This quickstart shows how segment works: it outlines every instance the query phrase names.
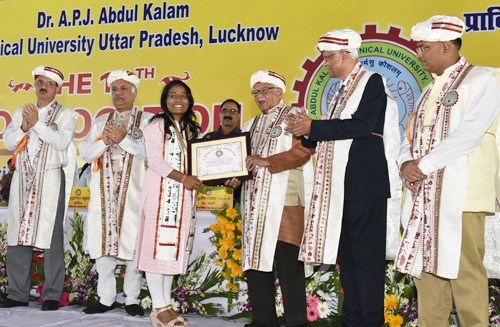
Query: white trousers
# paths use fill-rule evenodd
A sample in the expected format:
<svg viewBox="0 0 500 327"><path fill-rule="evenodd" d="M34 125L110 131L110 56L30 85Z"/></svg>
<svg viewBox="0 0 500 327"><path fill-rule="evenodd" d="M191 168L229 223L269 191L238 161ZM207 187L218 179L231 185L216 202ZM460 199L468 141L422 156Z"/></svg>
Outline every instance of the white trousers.
<svg viewBox="0 0 500 327"><path fill-rule="evenodd" d="M107 306L111 306L115 302L116 294L116 281L115 272L117 264L119 260L115 257L107 256L103 256L96 259L96 269L98 273L98 280L97 291L100 303ZM140 301L139 297L142 283L142 272L137 269L136 254L135 252L132 260L125 260L126 269L124 279L123 289L125 296L125 305L140 304Z"/></svg>
<svg viewBox="0 0 500 327"><path fill-rule="evenodd" d="M171 293L172 289L173 275L166 275L154 273L146 272L146 277L152 301L152 307L156 309L165 307L171 304Z"/></svg>

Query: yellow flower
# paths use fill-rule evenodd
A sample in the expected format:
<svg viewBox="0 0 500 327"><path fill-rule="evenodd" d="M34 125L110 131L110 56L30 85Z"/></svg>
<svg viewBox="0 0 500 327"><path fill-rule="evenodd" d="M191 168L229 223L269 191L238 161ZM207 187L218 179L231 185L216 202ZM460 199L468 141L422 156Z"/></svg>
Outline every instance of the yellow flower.
<svg viewBox="0 0 500 327"><path fill-rule="evenodd" d="M398 315L390 315L389 320L389 326L392 327L398 327L402 326L403 322L403 320L402 316Z"/></svg>
<svg viewBox="0 0 500 327"><path fill-rule="evenodd" d="M227 249L226 249L222 247L218 249L218 253L220 258L223 260L227 259L228 254L227 253Z"/></svg>
<svg viewBox="0 0 500 327"><path fill-rule="evenodd" d="M221 226L218 224L211 224L210 226L210 230L215 233L217 233L221 231Z"/></svg>
<svg viewBox="0 0 500 327"><path fill-rule="evenodd" d="M232 239L236 238L235 237L234 231L230 230L227 230L224 236L227 237L231 238Z"/></svg>
<svg viewBox="0 0 500 327"><path fill-rule="evenodd" d="M387 294L384 300L384 306L386 309L387 310L393 310L397 308L399 301L395 294Z"/></svg>
<svg viewBox="0 0 500 327"><path fill-rule="evenodd" d="M228 222L225 224L225 228L228 230L234 231L236 227L236 225L232 222Z"/></svg>
<svg viewBox="0 0 500 327"><path fill-rule="evenodd" d="M224 250L233 249L234 247L234 241L233 239L228 237L225 237L220 240L220 247L226 249Z"/></svg>
<svg viewBox="0 0 500 327"><path fill-rule="evenodd" d="M238 286L232 283L228 282L226 285L226 288L233 292L237 292L238 290Z"/></svg>
<svg viewBox="0 0 500 327"><path fill-rule="evenodd" d="M228 222L227 218L223 216L216 216L216 220L222 225L223 225Z"/></svg>
<svg viewBox="0 0 500 327"><path fill-rule="evenodd" d="M227 263L228 268L233 269L241 265L238 264L238 263L230 259L229 260L228 258Z"/></svg>
<svg viewBox="0 0 500 327"><path fill-rule="evenodd" d="M233 258L236 260L241 260L242 258L242 253L240 249L235 249L233 253Z"/></svg>
<svg viewBox="0 0 500 327"><path fill-rule="evenodd" d="M226 216L232 219L236 218L238 215L238 214L235 208L228 208L226 211Z"/></svg>
<svg viewBox="0 0 500 327"><path fill-rule="evenodd" d="M241 275L242 271L242 268L240 264L230 259L228 259L227 262L227 266L231 271L231 278L235 278Z"/></svg>
<svg viewBox="0 0 500 327"><path fill-rule="evenodd" d="M227 274L223 271L220 272L220 273L222 277L226 279L227 278Z"/></svg>
<svg viewBox="0 0 500 327"><path fill-rule="evenodd" d="M242 268L239 264L238 266L233 269L232 268L231 274L231 278L234 278L241 277L242 273Z"/></svg>
<svg viewBox="0 0 500 327"><path fill-rule="evenodd" d="M216 260L215 263L217 266L223 267L224 265L224 263L220 260Z"/></svg>
<svg viewBox="0 0 500 327"><path fill-rule="evenodd" d="M391 315L390 315L388 310L384 310L384 323L389 323L390 316L393 316Z"/></svg>
<svg viewBox="0 0 500 327"><path fill-rule="evenodd" d="M242 220L239 220L236 224L238 230L241 231L242 229Z"/></svg>

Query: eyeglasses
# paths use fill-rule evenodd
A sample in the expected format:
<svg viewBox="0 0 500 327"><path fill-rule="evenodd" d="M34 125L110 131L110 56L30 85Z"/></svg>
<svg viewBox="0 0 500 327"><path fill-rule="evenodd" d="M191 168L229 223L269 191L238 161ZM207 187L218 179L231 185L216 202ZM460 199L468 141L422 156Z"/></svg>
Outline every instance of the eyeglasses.
<svg viewBox="0 0 500 327"><path fill-rule="evenodd" d="M430 47L429 45L421 45L417 47L416 46L416 51L417 55L419 53L424 53L428 51Z"/></svg>
<svg viewBox="0 0 500 327"><path fill-rule="evenodd" d="M220 110L221 113L226 115L227 114L234 115L239 113L237 109L227 109L225 108Z"/></svg>
<svg viewBox="0 0 500 327"><path fill-rule="evenodd" d="M170 100L174 100L179 99L184 100L188 99L188 95L186 94L181 94L171 93L167 95L168 99Z"/></svg>
<svg viewBox="0 0 500 327"><path fill-rule="evenodd" d="M335 55L339 53L340 53L340 49L339 51L335 51L335 52L329 55L323 57L324 62L326 63Z"/></svg>
<svg viewBox="0 0 500 327"><path fill-rule="evenodd" d="M260 93L264 95L268 93L270 91L268 90L276 89L280 89L277 87L264 87L260 89L253 89L251 92L251 93L253 96L257 96Z"/></svg>
<svg viewBox="0 0 500 327"><path fill-rule="evenodd" d="M57 87L57 83L56 83L52 81L45 81L40 79L35 81L35 85L38 87L43 87L45 85L49 88L53 88Z"/></svg>
<svg viewBox="0 0 500 327"><path fill-rule="evenodd" d="M417 54L421 53L422 54L428 52L432 45L433 44L440 43L444 43L442 42L432 42L430 43L423 43L416 47L416 52Z"/></svg>

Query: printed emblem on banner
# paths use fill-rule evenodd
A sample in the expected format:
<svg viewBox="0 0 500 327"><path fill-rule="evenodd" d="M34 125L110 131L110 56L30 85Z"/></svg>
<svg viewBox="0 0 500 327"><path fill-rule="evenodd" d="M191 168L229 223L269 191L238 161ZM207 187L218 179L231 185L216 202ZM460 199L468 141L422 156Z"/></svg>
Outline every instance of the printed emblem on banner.
<svg viewBox="0 0 500 327"><path fill-rule="evenodd" d="M217 157L221 157L223 155L223 151L221 150L217 150L216 153L215 153Z"/></svg>
<svg viewBox="0 0 500 327"><path fill-rule="evenodd" d="M50 124L51 129L57 131L58 129L58 125L57 124L53 122L53 123Z"/></svg>
<svg viewBox="0 0 500 327"><path fill-rule="evenodd" d="M271 135L269 135L273 138L275 138L281 135L282 131L282 128L279 126L274 127L271 131Z"/></svg>
<svg viewBox="0 0 500 327"><path fill-rule="evenodd" d="M431 75L425 71L416 56L416 43L400 36L401 28L391 27L387 33L379 32L376 24L366 24L361 34L363 42L359 50L359 61L367 69L379 73L386 78L387 86L398 105L400 130L403 136L408 118L415 110L416 102L422 90L432 79ZM338 89L341 85L341 80L337 78L331 78L323 64L323 57L320 53L315 60L306 59L302 66L306 72L303 80L295 81L293 89L299 93L298 101L291 106L305 107L310 117L314 119L319 119L327 113L328 107Z"/></svg>
<svg viewBox="0 0 500 327"><path fill-rule="evenodd" d="M137 128L132 131L131 135L133 139L138 139L142 138L143 134L142 130Z"/></svg>
<svg viewBox="0 0 500 327"><path fill-rule="evenodd" d="M14 93L15 93L21 90L23 91L27 91L34 87L33 86L31 83L27 82L22 82L17 84L13 84L13 81L15 80L10 80L8 86L12 91Z"/></svg>
<svg viewBox="0 0 500 327"><path fill-rule="evenodd" d="M442 104L447 107L451 107L455 105L457 103L459 96L457 91L456 90L452 90L448 92L447 92L442 101Z"/></svg>

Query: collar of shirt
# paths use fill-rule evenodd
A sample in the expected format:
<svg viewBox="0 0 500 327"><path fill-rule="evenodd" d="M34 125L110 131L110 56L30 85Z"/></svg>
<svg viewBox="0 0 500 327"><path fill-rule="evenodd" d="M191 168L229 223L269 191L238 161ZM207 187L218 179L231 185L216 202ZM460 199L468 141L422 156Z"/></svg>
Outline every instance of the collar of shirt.
<svg viewBox="0 0 500 327"><path fill-rule="evenodd" d="M434 73L430 74L432 75L434 79L440 79L444 78L447 79L457 66L461 64L461 59L464 57L460 57L459 61L456 63L448 67L444 70L443 74L438 76L438 75Z"/></svg>

